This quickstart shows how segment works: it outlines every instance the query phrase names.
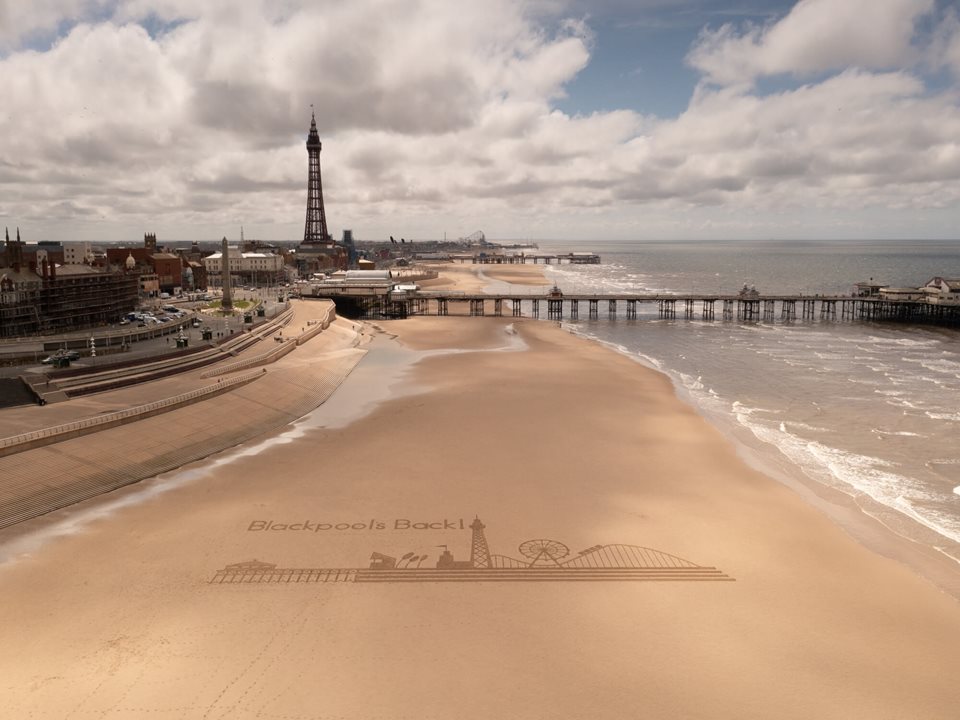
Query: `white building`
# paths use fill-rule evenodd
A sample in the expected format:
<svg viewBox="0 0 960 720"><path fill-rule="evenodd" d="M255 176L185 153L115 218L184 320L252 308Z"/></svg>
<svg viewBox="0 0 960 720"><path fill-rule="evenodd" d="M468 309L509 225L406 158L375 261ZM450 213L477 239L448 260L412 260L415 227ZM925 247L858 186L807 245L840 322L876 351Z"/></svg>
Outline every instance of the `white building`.
<svg viewBox="0 0 960 720"><path fill-rule="evenodd" d="M92 245L88 242L63 242L64 264L69 265L76 265L89 264L93 259Z"/></svg>
<svg viewBox="0 0 960 720"><path fill-rule="evenodd" d="M913 287L892 287L886 286L879 289L879 295L880 299L891 301L912 301L921 300L925 297L922 289Z"/></svg>
<svg viewBox="0 0 960 720"><path fill-rule="evenodd" d="M927 302L932 304L953 305L960 305L960 278L951 278L934 277L922 288Z"/></svg>
<svg viewBox="0 0 960 720"><path fill-rule="evenodd" d="M229 263L229 272L235 282L261 285L279 282L284 279L284 260L282 256L269 253L255 252L242 253L239 248L232 248L228 249ZM221 276L222 262L222 252L217 252L202 259L206 269L208 278L211 284L218 282Z"/></svg>

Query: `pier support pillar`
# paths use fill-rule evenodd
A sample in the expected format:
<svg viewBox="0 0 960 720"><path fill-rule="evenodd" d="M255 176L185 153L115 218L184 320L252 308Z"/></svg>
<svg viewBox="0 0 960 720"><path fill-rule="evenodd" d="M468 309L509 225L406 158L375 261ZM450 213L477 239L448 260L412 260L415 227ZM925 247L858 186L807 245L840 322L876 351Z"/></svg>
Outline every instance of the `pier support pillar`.
<svg viewBox="0 0 960 720"><path fill-rule="evenodd" d="M598 307L599 301L595 299L589 299L589 319L598 319Z"/></svg>
<svg viewBox="0 0 960 720"><path fill-rule="evenodd" d="M763 302L763 317L764 321L773 322L775 314L775 308L776 300L768 300L764 299Z"/></svg>
<svg viewBox="0 0 960 720"><path fill-rule="evenodd" d="M611 319L615 319L617 315L617 300L608 300L608 317Z"/></svg>
<svg viewBox="0 0 960 720"><path fill-rule="evenodd" d="M627 312L626 310L627 319L636 319L637 315L637 300L627 300Z"/></svg>
<svg viewBox="0 0 960 720"><path fill-rule="evenodd" d="M522 314L522 299L513 298L512 301L512 311L513 317L520 317Z"/></svg>
<svg viewBox="0 0 960 720"><path fill-rule="evenodd" d="M708 300L702 300L702 320L713 320L715 311L714 304L715 306L715 300L712 299Z"/></svg>

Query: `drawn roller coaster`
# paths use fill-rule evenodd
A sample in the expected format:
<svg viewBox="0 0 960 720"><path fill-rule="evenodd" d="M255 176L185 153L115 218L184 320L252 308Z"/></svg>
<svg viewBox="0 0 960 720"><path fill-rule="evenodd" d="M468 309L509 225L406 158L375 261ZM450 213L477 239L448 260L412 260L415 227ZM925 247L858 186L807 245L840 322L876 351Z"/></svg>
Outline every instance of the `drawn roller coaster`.
<svg viewBox="0 0 960 720"><path fill-rule="evenodd" d="M551 539L533 539L521 543L518 549L524 560L490 553L484 532L485 525L476 517L470 526L472 533L470 560L456 560L446 545L434 568L420 566L427 557L410 553L398 559L375 551L367 568L285 568L257 560L247 561L229 565L216 572L210 583L217 584L252 583L407 582L525 582L614 581L731 581L735 579L712 566L705 566L650 548L623 544L595 545L571 557L567 545Z"/></svg>

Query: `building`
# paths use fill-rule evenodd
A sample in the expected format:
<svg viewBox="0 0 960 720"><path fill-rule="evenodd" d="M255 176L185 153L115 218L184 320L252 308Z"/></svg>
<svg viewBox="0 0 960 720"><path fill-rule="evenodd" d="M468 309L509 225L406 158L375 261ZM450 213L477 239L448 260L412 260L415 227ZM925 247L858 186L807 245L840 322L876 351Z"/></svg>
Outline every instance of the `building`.
<svg viewBox="0 0 960 720"><path fill-rule="evenodd" d="M182 286L183 261L180 256L171 253L159 252L149 254L149 260L154 272L157 276L161 292L173 293Z"/></svg>
<svg viewBox="0 0 960 720"><path fill-rule="evenodd" d="M887 286L883 283L877 282L872 278L867 281L857 282L854 287L854 296L857 297L867 298L872 297L879 297L881 289Z"/></svg>
<svg viewBox="0 0 960 720"><path fill-rule="evenodd" d="M117 321L122 315L134 309L138 301L138 274L124 271L110 271L85 265L59 265L42 255L39 264L26 256L24 243L18 240L11 242L7 232L4 250L8 265L0 268L0 337L18 337L35 334L58 333L79 330ZM36 255L46 252L40 249Z"/></svg>
<svg viewBox="0 0 960 720"><path fill-rule="evenodd" d="M92 264L93 258L91 243L87 242L71 242L63 244L64 264L73 265Z"/></svg>
<svg viewBox="0 0 960 720"><path fill-rule="evenodd" d="M960 305L960 278L945 278L937 276L933 278L924 285L922 289L926 302L933 304L944 305Z"/></svg>
<svg viewBox="0 0 960 720"><path fill-rule="evenodd" d="M879 288L879 298L883 300L894 301L912 301L923 300L925 294L920 288L912 287L892 287L887 286Z"/></svg>
<svg viewBox="0 0 960 720"><path fill-rule="evenodd" d="M239 248L230 247L228 252L229 264L229 271L233 285L251 285L260 286L277 284L285 280L284 261L282 255L262 252L241 252ZM211 254L203 259L203 264L208 282L219 285L222 269L223 251Z"/></svg>

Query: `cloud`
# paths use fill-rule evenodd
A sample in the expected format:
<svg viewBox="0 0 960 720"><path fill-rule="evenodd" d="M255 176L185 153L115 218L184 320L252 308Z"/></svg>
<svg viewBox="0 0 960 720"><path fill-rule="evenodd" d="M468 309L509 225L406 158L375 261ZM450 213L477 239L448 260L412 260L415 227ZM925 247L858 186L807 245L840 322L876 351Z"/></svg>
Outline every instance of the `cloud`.
<svg viewBox="0 0 960 720"><path fill-rule="evenodd" d="M852 14L833 3L828 25L824 2L806 0L772 25L740 32L730 27L703 34L691 53L704 78L684 112L675 118L648 117L630 110L568 114L554 104L589 61L595 39L585 21L501 0L478 4L423 0L365 0L314 2L140 0L107 4L62 1L38 6L27 27L59 27L69 15L69 28L47 48L27 49L18 35L1 63L0 191L5 215L33 228L32 237L130 239L149 229L171 238L219 237L242 224L271 238L295 238L302 230L306 177L305 136L313 103L324 144L321 158L328 219L334 227L353 227L359 237L427 236L482 227L490 236L632 234L729 231L741 217L743 228L774 234L756 217L796 213L794 229L822 213L857 213L866 208L956 208L960 201L960 112L954 90L935 91L913 63L960 67L960 35L955 14L937 16L927 58L916 59L916 21L931 3L894 0L870 5L875 38L852 27ZM807 84L761 95L751 81L772 73L793 73Z"/></svg>
<svg viewBox="0 0 960 720"><path fill-rule="evenodd" d="M710 81L719 84L749 83L762 76L790 74L802 77L852 66L867 69L890 69L915 61L919 53L911 44L915 22L934 8L933 0L800 0L785 17L764 27L749 25L742 31L728 23L715 30L704 30L687 61Z"/></svg>

